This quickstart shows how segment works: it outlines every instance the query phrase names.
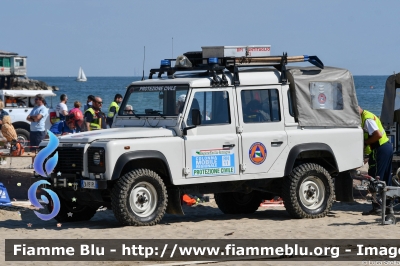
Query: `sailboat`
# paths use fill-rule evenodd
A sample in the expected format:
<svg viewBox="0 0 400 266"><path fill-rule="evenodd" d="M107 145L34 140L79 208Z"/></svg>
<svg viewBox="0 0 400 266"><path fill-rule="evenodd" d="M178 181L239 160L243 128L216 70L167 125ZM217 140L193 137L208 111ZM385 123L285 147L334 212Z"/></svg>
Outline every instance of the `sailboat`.
<svg viewBox="0 0 400 266"><path fill-rule="evenodd" d="M76 81L81 82L86 82L87 80L86 76L82 68L80 66L78 76Z"/></svg>

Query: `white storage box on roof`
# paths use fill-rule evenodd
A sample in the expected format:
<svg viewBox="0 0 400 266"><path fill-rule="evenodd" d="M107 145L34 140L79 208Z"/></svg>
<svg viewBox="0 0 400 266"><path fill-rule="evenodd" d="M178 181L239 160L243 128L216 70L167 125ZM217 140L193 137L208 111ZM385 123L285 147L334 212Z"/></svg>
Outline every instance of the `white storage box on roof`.
<svg viewBox="0 0 400 266"><path fill-rule="evenodd" d="M248 46L206 46L202 47L202 54L203 58L218 57L257 57L270 56L271 45L250 45Z"/></svg>

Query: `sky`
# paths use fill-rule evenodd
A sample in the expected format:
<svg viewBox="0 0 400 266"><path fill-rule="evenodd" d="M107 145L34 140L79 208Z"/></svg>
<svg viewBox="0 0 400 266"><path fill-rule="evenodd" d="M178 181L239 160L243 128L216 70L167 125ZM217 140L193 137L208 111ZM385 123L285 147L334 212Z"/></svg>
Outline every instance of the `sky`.
<svg viewBox="0 0 400 266"><path fill-rule="evenodd" d="M87 76L141 76L143 69L144 46L146 50L144 68L146 77L151 68L158 68L162 59L175 57L188 51L200 51L202 46L271 45L271 55L281 55L284 51L290 55L317 55L325 65L349 69L355 75L389 75L400 72L400 14L400 0L367 1L363 0L300 1L296 0L252 0L242 1L234 0L170 1L108 0L26 0L6 1L2 0L0 6L2 11L0 15L1 28L0 49L28 56L27 68L28 76L77 76L79 67L83 68Z"/></svg>

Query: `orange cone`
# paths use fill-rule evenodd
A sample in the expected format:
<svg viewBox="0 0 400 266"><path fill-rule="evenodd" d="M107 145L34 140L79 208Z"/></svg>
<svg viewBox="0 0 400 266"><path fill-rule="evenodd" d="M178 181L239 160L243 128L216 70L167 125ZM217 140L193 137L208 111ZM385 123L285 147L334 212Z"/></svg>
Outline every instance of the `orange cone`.
<svg viewBox="0 0 400 266"><path fill-rule="evenodd" d="M182 197L183 202L185 202L188 206L192 206L192 205L196 204L197 201L189 196L190 195L184 194Z"/></svg>

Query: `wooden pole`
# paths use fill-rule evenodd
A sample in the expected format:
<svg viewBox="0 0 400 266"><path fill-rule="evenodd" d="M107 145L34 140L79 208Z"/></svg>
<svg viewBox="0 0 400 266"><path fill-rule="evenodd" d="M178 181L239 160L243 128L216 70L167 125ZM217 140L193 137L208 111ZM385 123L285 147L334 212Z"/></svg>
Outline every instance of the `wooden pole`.
<svg viewBox="0 0 400 266"><path fill-rule="evenodd" d="M258 58L256 57L252 58L248 57L245 57L241 58L236 58L235 60L236 64L248 64L267 63L280 63L282 58L283 57L278 57ZM291 57L287 57L287 62L304 62L304 56L289 56Z"/></svg>

